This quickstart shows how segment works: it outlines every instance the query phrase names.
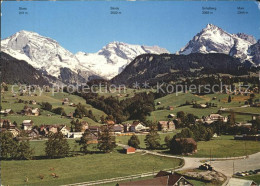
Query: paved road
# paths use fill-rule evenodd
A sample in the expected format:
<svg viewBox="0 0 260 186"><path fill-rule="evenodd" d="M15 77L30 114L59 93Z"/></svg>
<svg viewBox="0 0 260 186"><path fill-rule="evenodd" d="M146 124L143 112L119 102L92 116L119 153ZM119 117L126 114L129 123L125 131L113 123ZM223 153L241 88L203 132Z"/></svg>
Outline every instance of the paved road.
<svg viewBox="0 0 260 186"><path fill-rule="evenodd" d="M244 156L231 158L227 159L228 158L214 158L214 161L211 161L212 166L218 171L224 174L229 177L233 175L233 162L234 164L234 173L239 172L251 170L260 169L260 152L254 154L247 157ZM151 154L159 156L175 158L183 159L185 161L185 165L181 168L177 170L180 170L191 169L198 168L202 163L200 162L204 161L208 161L211 159L207 158L203 158L183 157L171 155L167 155L159 153L153 151L145 150L138 149L137 151ZM118 145L122 147L126 147L128 145L119 144Z"/></svg>
<svg viewBox="0 0 260 186"><path fill-rule="evenodd" d="M217 170L223 173L227 176L232 176L233 174L233 166L234 168L234 173L239 172L251 170L260 169L260 152L257 153L252 155L249 155L249 157L244 159L231 160L219 161L214 161L212 162L212 166Z"/></svg>

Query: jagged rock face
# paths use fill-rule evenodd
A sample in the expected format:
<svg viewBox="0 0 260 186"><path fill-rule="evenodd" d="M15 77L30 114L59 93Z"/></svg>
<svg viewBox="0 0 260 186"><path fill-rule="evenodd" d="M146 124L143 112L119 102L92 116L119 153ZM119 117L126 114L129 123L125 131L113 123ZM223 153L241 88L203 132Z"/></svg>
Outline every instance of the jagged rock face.
<svg viewBox="0 0 260 186"><path fill-rule="evenodd" d="M238 37L251 43L251 44L255 44L257 42L255 38L252 36L248 35L244 33L239 33L235 35L239 36Z"/></svg>
<svg viewBox="0 0 260 186"><path fill-rule="evenodd" d="M260 40L258 40L258 42L250 47L249 51L251 56L253 56L252 61L253 59L253 61L256 65L260 65Z"/></svg>
<svg viewBox="0 0 260 186"><path fill-rule="evenodd" d="M55 77L59 77L60 73L60 68L68 68L72 71L76 73L79 68L83 71L89 71L89 69L83 67L73 54L59 45L57 41L40 35L34 32L21 31L2 41L1 46L3 51L17 59L24 60L37 69L40 69Z"/></svg>
<svg viewBox="0 0 260 186"><path fill-rule="evenodd" d="M195 36L193 38L187 45L178 52L178 54L182 54L187 55L191 53L205 53L203 54L212 53L222 53L227 54L233 57L239 58L242 62L246 60L251 60L253 63L252 58L254 56L250 56L248 53L250 46L256 43L256 41L253 36L250 36L243 33L233 34L231 34L212 24L208 24L202 31Z"/></svg>
<svg viewBox="0 0 260 186"><path fill-rule="evenodd" d="M101 77L109 79L113 77L122 71L128 63L129 63L136 57L141 54L148 53L153 53L157 54L164 53L168 53L168 51L157 46L151 47L136 45L132 45L119 42L111 42L96 53L90 54L80 52L75 55L69 51L60 46L58 42L52 39L39 35L38 33L25 31L23 30L3 40L1 44L2 50L3 51L17 59L24 60L37 69L40 69L57 78L66 77L73 77L71 76L63 75L64 70L59 70L65 68L70 69L73 73L78 74L80 70L81 75L79 75L87 80L91 77ZM74 78L70 82L74 82Z"/></svg>
<svg viewBox="0 0 260 186"><path fill-rule="evenodd" d="M165 49L161 48L157 46L153 46L151 47L147 46L133 45L120 42L112 42L107 45L101 49L101 50L96 53L89 54L81 52L77 53L76 56L78 60L82 63L82 65L86 66L94 72L99 75L107 78L107 79L111 79L112 78L118 74L133 60L138 56L142 54L148 53L157 54L166 53L170 53Z"/></svg>
<svg viewBox="0 0 260 186"><path fill-rule="evenodd" d="M60 77L59 77L64 83L69 84L85 83L86 83L86 79L84 78L80 75L72 71L68 68L60 68Z"/></svg>
<svg viewBox="0 0 260 186"><path fill-rule="evenodd" d="M193 39L178 53L186 55L192 53L221 53L228 54L234 43L235 42L231 35L223 31L223 30L216 26L209 24L208 23L207 27L195 36L194 35Z"/></svg>

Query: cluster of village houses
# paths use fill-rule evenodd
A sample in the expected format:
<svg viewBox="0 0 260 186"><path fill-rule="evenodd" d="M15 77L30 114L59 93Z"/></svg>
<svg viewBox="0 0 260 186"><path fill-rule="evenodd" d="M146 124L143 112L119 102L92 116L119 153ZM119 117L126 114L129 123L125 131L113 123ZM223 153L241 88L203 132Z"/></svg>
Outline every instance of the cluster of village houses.
<svg viewBox="0 0 260 186"><path fill-rule="evenodd" d="M30 139L43 138L47 136L50 132L55 133L60 131L68 138L80 138L83 134L86 129L89 129L92 135L94 141L96 141L100 130L100 126L91 126L85 121L81 122L82 128L81 132L73 132L70 127L62 124L50 125L34 125L33 120L25 120L21 123L21 127L17 126L7 119L1 119L1 131L7 130L10 131L13 135L15 137L19 136L21 130L25 131ZM132 122L134 123L117 124L113 121L106 121L106 125L112 126L111 127L114 135L127 135L137 133L148 133L150 128L144 125L144 123L137 121ZM165 132L172 131L176 129L175 124L180 120L173 114L168 114L168 120L164 121L158 121L157 126L158 131ZM209 125L216 121L220 121L227 122L228 118L219 114L211 114L195 121L198 123L204 123ZM25 116L40 116L40 109L31 107L26 105L21 111L16 113ZM14 113L12 109L5 109L0 111L0 114L6 116L10 115ZM68 105L74 107L77 105L71 102L67 97L62 100L62 105ZM238 126L252 127L252 123L237 123ZM65 116L70 119L74 119L72 111ZM36 105L37 103L34 99L27 102L31 105ZM172 106L168 106L167 109L172 110L175 108ZM158 105L162 104L159 101L157 104ZM49 113L48 116L52 116Z"/></svg>
<svg viewBox="0 0 260 186"><path fill-rule="evenodd" d="M91 126L85 121L81 122L82 127L82 131L78 132L72 132L70 127L61 124L51 125L42 125L38 126L34 124L33 120L24 120L21 125L21 130L8 119L1 119L1 131L7 130L11 132L15 138L20 135L19 134L23 129L27 133L29 138L33 138L46 137L50 132L55 133L59 131L63 133L67 138L80 138L83 134L86 129L89 129L93 135L93 139L97 139L98 134L100 130L100 126ZM148 133L150 128L146 126L142 122L136 121L132 123L121 124L117 124L113 121L108 121L105 123L111 127L114 135L124 135L136 133ZM158 121L157 126L158 131L167 132L172 131L176 129L175 124L178 120L174 114L168 114L168 121ZM196 120L196 122L210 124L216 121L220 121L227 122L228 118L219 114L211 114L207 116ZM27 116L38 116L40 113L40 109L31 107L25 106L23 110L18 113ZM4 109L0 113L6 116L6 115L15 113L10 109ZM237 123L238 126L252 127L252 123ZM73 118L73 113L69 113L66 117ZM70 103L64 99L65 105Z"/></svg>

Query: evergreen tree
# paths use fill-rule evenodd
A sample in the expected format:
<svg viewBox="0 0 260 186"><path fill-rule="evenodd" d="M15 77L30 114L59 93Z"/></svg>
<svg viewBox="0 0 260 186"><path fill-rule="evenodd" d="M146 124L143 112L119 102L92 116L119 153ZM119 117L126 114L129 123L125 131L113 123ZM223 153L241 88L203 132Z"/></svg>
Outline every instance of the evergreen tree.
<svg viewBox="0 0 260 186"><path fill-rule="evenodd" d="M14 159L16 156L17 149L18 147L18 143L17 141L13 139L13 136L11 132L5 131L0 133L0 149L1 155L0 153L2 159L7 159L9 158Z"/></svg>
<svg viewBox="0 0 260 186"><path fill-rule="evenodd" d="M130 139L128 141L128 145L135 148L140 148L139 146L140 144L140 140L139 142L138 136L134 135L132 135Z"/></svg>
<svg viewBox="0 0 260 186"><path fill-rule="evenodd" d="M16 121L14 121L13 124L14 125L17 127L18 125Z"/></svg>
<svg viewBox="0 0 260 186"><path fill-rule="evenodd" d="M23 160L27 160L32 159L32 158L34 152L32 148L31 150L30 144L28 140L22 140L19 144L16 155L16 159Z"/></svg>
<svg viewBox="0 0 260 186"><path fill-rule="evenodd" d="M196 150L196 146L194 146L193 144L187 143L189 142L185 139L181 138L180 137L178 141L176 140L176 136L174 136L170 143L170 152L174 154L191 153L195 150Z"/></svg>
<svg viewBox="0 0 260 186"><path fill-rule="evenodd" d="M69 152L70 148L68 142L64 136L61 132L57 132L59 133L52 133L50 134L48 140L45 144L45 152L47 157L52 158L58 158L65 157L69 155Z"/></svg>
<svg viewBox="0 0 260 186"><path fill-rule="evenodd" d="M83 126L81 122L77 119L76 121L74 120L71 121L71 126L72 124L71 129L74 127L74 132L81 132L83 128Z"/></svg>
<svg viewBox="0 0 260 186"><path fill-rule="evenodd" d="M112 136L111 134L112 130L111 130L112 128L108 126L104 126L102 129L102 131L99 136L98 141L98 148L99 150L104 152L107 153L112 152L115 147L116 147L115 136Z"/></svg>
<svg viewBox="0 0 260 186"><path fill-rule="evenodd" d="M90 152L89 151L88 148L89 147L89 143L92 139L90 130L87 129L87 131L86 129L83 135L77 143L79 143L81 152L86 153Z"/></svg>
<svg viewBox="0 0 260 186"><path fill-rule="evenodd" d="M103 114L100 118L102 124L105 123L105 118Z"/></svg>
<svg viewBox="0 0 260 186"><path fill-rule="evenodd" d="M232 110L228 118L228 124L231 126L235 125L235 114Z"/></svg>
<svg viewBox="0 0 260 186"><path fill-rule="evenodd" d="M148 133L150 134L147 134L144 141L145 141L146 147L148 149L158 149L160 146L160 137L158 133L154 129L150 129L152 130Z"/></svg>
<svg viewBox="0 0 260 186"><path fill-rule="evenodd" d="M42 102L42 109L49 111L53 110L52 109L52 105L48 102Z"/></svg>
<svg viewBox="0 0 260 186"><path fill-rule="evenodd" d="M77 108L76 108L74 113L73 115L74 117L83 118L86 114L87 116L88 112L84 105L83 105L79 103L77 106Z"/></svg>
<svg viewBox="0 0 260 186"><path fill-rule="evenodd" d="M65 111L63 107L59 107L52 109L52 112L59 115L66 116L66 115Z"/></svg>
<svg viewBox="0 0 260 186"><path fill-rule="evenodd" d="M206 130L207 132L205 136L205 140L208 141L210 141L213 136L213 132L212 129L208 128Z"/></svg>
<svg viewBox="0 0 260 186"><path fill-rule="evenodd" d="M164 140L165 144L165 145L167 149L170 148L171 137L168 135L167 135Z"/></svg>
<svg viewBox="0 0 260 186"><path fill-rule="evenodd" d="M178 113L177 111L177 118L178 118L183 122L185 118L185 113L183 111L179 111Z"/></svg>
<svg viewBox="0 0 260 186"><path fill-rule="evenodd" d="M179 138L193 138L194 136L193 131L192 133L191 129L187 128L186 128L182 129L182 131L180 133L176 134L176 137Z"/></svg>
<svg viewBox="0 0 260 186"><path fill-rule="evenodd" d="M81 132L83 127L82 123L77 119L75 123L75 132Z"/></svg>
<svg viewBox="0 0 260 186"><path fill-rule="evenodd" d="M257 117L255 121L253 121L253 125L256 130L260 130L260 117Z"/></svg>
<svg viewBox="0 0 260 186"><path fill-rule="evenodd" d="M228 103L232 102L231 101L231 96L229 95L228 99Z"/></svg>

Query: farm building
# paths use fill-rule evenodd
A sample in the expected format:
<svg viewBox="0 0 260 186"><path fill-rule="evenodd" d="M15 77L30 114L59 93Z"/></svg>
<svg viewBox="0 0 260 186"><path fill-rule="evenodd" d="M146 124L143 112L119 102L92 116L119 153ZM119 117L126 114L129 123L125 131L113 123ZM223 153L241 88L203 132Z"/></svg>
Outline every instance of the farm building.
<svg viewBox="0 0 260 186"><path fill-rule="evenodd" d="M129 132L130 130L131 124L129 123L127 123L123 125L124 127L124 132Z"/></svg>
<svg viewBox="0 0 260 186"><path fill-rule="evenodd" d="M61 132L64 136L68 136L68 135L70 132L70 127L69 129L66 125L62 125L60 128L59 132Z"/></svg>
<svg viewBox="0 0 260 186"><path fill-rule="evenodd" d="M36 109L32 109L32 115L35 116L39 116L40 113L40 109L38 108L34 108Z"/></svg>
<svg viewBox="0 0 260 186"><path fill-rule="evenodd" d="M132 147L128 146L129 147L124 148L125 153L127 154L131 154L135 153L136 149Z"/></svg>
<svg viewBox="0 0 260 186"><path fill-rule="evenodd" d="M132 132L137 132L148 131L149 129L149 127L147 127L142 123L138 121L134 121L132 125L130 127L129 131Z"/></svg>
<svg viewBox="0 0 260 186"><path fill-rule="evenodd" d="M119 134L124 132L124 126L121 124L115 124L114 126L113 124L113 129L112 129L115 134L118 133Z"/></svg>
<svg viewBox="0 0 260 186"><path fill-rule="evenodd" d="M89 128L88 128L91 132L98 133L100 131L100 127L98 126L89 126Z"/></svg>
<svg viewBox="0 0 260 186"><path fill-rule="evenodd" d="M11 109L4 109L6 110L2 110L1 109L0 114L7 116L9 114L14 114L13 110Z"/></svg>
<svg viewBox="0 0 260 186"><path fill-rule="evenodd" d="M169 106L168 105L167 110L174 110L174 107L173 106Z"/></svg>
<svg viewBox="0 0 260 186"><path fill-rule="evenodd" d="M174 114L170 114L166 117L170 118L174 118L176 116Z"/></svg>
<svg viewBox="0 0 260 186"><path fill-rule="evenodd" d="M161 131L171 131L175 130L175 124L171 121L159 121L157 127L158 125L158 130Z"/></svg>
<svg viewBox="0 0 260 186"><path fill-rule="evenodd" d="M32 130L33 122L32 120L24 120L22 124L22 129L25 130Z"/></svg>
<svg viewBox="0 0 260 186"><path fill-rule="evenodd" d="M10 120L8 119L0 119L0 124L1 128L6 128L7 129L11 128L15 128L16 126L12 124Z"/></svg>
<svg viewBox="0 0 260 186"><path fill-rule="evenodd" d="M107 119L106 124L110 125L114 125L116 123L112 120L108 120Z"/></svg>
<svg viewBox="0 0 260 186"><path fill-rule="evenodd" d="M68 136L66 137L71 138L81 138L84 132L72 132L68 133Z"/></svg>
<svg viewBox="0 0 260 186"><path fill-rule="evenodd" d="M73 119L74 117L72 112L69 113L69 115L68 113L66 117L70 119Z"/></svg>
<svg viewBox="0 0 260 186"><path fill-rule="evenodd" d="M33 129L29 131L27 131L27 133L29 138L35 138L39 137L39 131L37 129Z"/></svg>
<svg viewBox="0 0 260 186"><path fill-rule="evenodd" d="M15 127L15 128L8 129L8 131L12 133L13 137L16 137L20 134L20 130L19 129Z"/></svg>
<svg viewBox="0 0 260 186"><path fill-rule="evenodd" d="M256 141L260 141L260 135L247 135L243 134L245 135L235 135L234 138L236 140L247 140Z"/></svg>
<svg viewBox="0 0 260 186"><path fill-rule="evenodd" d="M259 185L252 180L248 180L235 178L230 178L232 179L229 179L227 186L257 186Z"/></svg>
<svg viewBox="0 0 260 186"><path fill-rule="evenodd" d="M179 174L175 173L169 173L164 171L160 171L154 178L144 180L125 182L126 183L121 183L117 184L120 186L135 185L142 185L159 186L176 186L180 185L185 186L192 186L194 185L190 182L183 176Z"/></svg>

